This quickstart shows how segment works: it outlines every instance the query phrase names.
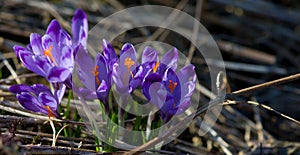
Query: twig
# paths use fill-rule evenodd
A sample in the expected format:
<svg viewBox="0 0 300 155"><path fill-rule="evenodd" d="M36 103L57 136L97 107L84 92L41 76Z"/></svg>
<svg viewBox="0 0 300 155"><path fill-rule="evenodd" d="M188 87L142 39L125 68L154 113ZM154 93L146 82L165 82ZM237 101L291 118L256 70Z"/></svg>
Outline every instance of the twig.
<svg viewBox="0 0 300 155"><path fill-rule="evenodd" d="M51 119L49 115L49 122L53 132L52 143L52 147L55 147L56 141L56 130L52 120Z"/></svg>
<svg viewBox="0 0 300 155"><path fill-rule="evenodd" d="M5 123L10 122L16 120L22 122L20 123L33 124L41 124L45 121L38 119L34 118L22 117L16 116L4 115L0 115L0 121L1 123Z"/></svg>
<svg viewBox="0 0 300 155"><path fill-rule="evenodd" d="M217 40L217 43L220 48L224 51L230 53L234 55L236 55L250 59L261 62L269 64L273 64L276 62L276 58L274 55L268 54L258 50L252 49L233 43L226 41L221 40Z"/></svg>
<svg viewBox="0 0 300 155"><path fill-rule="evenodd" d="M281 84L295 80L299 79L300 77L300 73L299 73L297 74L296 74L286 77L275 80L268 82L260 84L250 87L236 91L232 92L232 94L237 95L247 94L254 91L265 88Z"/></svg>
<svg viewBox="0 0 300 155"><path fill-rule="evenodd" d="M177 16L179 12L176 10L174 11L172 11L172 12L169 16L164 23L161 24L167 26L169 25L174 21ZM164 33L164 29L163 28L159 28L149 37L148 37L147 41L156 40L154 39L158 38L158 36L162 34L163 31ZM177 4L176 9L181 10L183 9L186 4L187 4L188 0L182 0Z"/></svg>
<svg viewBox="0 0 300 155"><path fill-rule="evenodd" d="M227 101L222 103L221 105L230 105L234 104L245 103L257 106L259 106L265 109L272 111L281 116L287 119L292 121L293 122L298 123L296 124L300 125L300 121L297 120L293 118L281 113L270 107L266 105L258 103L259 102L251 101L235 101L227 100Z"/></svg>
<svg viewBox="0 0 300 155"><path fill-rule="evenodd" d="M18 84L21 84L21 82L19 78L18 77L18 76L12 67L8 62L3 56L1 50L0 52L0 59L2 59L4 64L10 72L11 74Z"/></svg>
<svg viewBox="0 0 300 155"><path fill-rule="evenodd" d="M196 6L195 17L197 21L194 21L193 31L192 38L192 42L194 42L198 41L197 40L198 35L199 27L200 26L198 22L200 22L201 14L203 0L198 0ZM192 59L195 49L195 46L191 42L190 46L187 59L186 64L189 64Z"/></svg>
<svg viewBox="0 0 300 155"><path fill-rule="evenodd" d="M223 61L208 59L206 59L207 64L212 65L217 67L221 67L225 64L226 69L241 71L251 72L258 73L263 73L267 74L270 73L283 74L283 75L287 73L287 70L283 68L275 67L271 66L259 65L245 63L241 63L228 61Z"/></svg>
<svg viewBox="0 0 300 155"><path fill-rule="evenodd" d="M86 143L94 143L94 140L93 140L89 138L81 138L69 137L59 136L58 137L60 140L64 140L72 142L76 143L74 142L78 141L82 141ZM52 134L44 133L40 132L36 132L23 130L17 130L18 135L19 134L23 134L35 136L44 137L52 137ZM74 144L69 144L72 145Z"/></svg>
<svg viewBox="0 0 300 155"><path fill-rule="evenodd" d="M0 109L6 111L13 113L18 114L25 116L32 117L43 120L48 121L49 117L48 119L48 116L43 116L32 113L27 112L16 109L9 107L4 106L0 104ZM52 119L58 122L62 122L62 120L55 118Z"/></svg>
<svg viewBox="0 0 300 155"><path fill-rule="evenodd" d="M254 114L254 119L256 122L257 134L258 138L258 142L261 143L264 141L263 128L261 120L260 111L259 113L259 108L257 106L253 106L253 108L255 115Z"/></svg>
<svg viewBox="0 0 300 155"><path fill-rule="evenodd" d="M28 73L30 74L25 74L18 76L19 79L31 77L36 76L38 76L38 74L32 73ZM7 81L16 80L16 78L14 77L10 77L5 79L0 79L0 83L7 82Z"/></svg>
<svg viewBox="0 0 300 155"><path fill-rule="evenodd" d="M56 142L58 137L62 130L68 126L70 125L64 125L57 133L56 137L55 135L54 143ZM54 145L54 146L55 146L56 145Z"/></svg>
<svg viewBox="0 0 300 155"><path fill-rule="evenodd" d="M19 153L22 154L26 153L27 154L100 154L95 151L83 149L79 149L70 147L64 147L58 146L54 147L48 146L30 145L20 145L21 149Z"/></svg>

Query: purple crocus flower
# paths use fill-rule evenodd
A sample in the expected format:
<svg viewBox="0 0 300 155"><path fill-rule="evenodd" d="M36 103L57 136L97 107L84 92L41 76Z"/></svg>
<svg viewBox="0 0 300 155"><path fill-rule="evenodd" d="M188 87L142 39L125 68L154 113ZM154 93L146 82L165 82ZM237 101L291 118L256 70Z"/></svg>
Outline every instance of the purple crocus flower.
<svg viewBox="0 0 300 155"><path fill-rule="evenodd" d="M28 69L46 78L49 82L53 83L58 82L64 82L68 78L69 80L73 69L74 62L73 57L74 49L78 47L79 44L86 46L87 32L87 20L85 15L82 10L77 10L72 21L73 41L69 35L60 25L56 19L52 20L47 29L45 35L41 36L40 34L32 33L30 36L30 44L27 46L28 48L16 45L13 47L15 52L17 56L25 66Z"/></svg>
<svg viewBox="0 0 300 155"><path fill-rule="evenodd" d="M10 91L17 94L16 96L20 104L26 109L35 112L39 112L45 114L46 114L50 117L59 117L59 115L57 109L60 102L62 98L62 94L58 92L64 92L64 90L59 90L55 92L55 95L52 94L49 88L41 84L35 84L31 86L21 84L19 85L14 85L10 87ZM64 88L61 89L65 89L65 86Z"/></svg>
<svg viewBox="0 0 300 155"><path fill-rule="evenodd" d="M87 43L88 29L88 24L87 17L84 11L80 9L79 9L75 11L74 16L72 19L72 27L73 45L74 49L79 46L80 43L85 49L87 47Z"/></svg>
<svg viewBox="0 0 300 155"><path fill-rule="evenodd" d="M118 62L114 63L113 67L112 76L113 82L115 83L116 89L116 90L121 97L123 96L123 98L128 95L130 91L129 88L130 88L129 81L132 78L134 78L134 74L133 73L134 69L138 66L136 59L136 52L132 44L127 43L125 44L124 44L121 50L120 55Z"/></svg>
<svg viewBox="0 0 300 155"><path fill-rule="evenodd" d="M140 86L141 87L147 75L152 72L155 73L159 73L157 74L162 75L167 67L176 70L177 66L178 53L176 48L173 48L163 55L163 56L160 63L158 60L158 52L152 48L150 47L146 47L143 52L142 55L142 64L137 67L136 68L133 72L133 76L134 75L132 79L130 79L129 92L131 93L136 88Z"/></svg>
<svg viewBox="0 0 300 155"><path fill-rule="evenodd" d="M161 118L166 122L171 119L173 115L177 115L182 113L189 107L190 103L190 98L193 93L195 87L196 77L193 64L188 65L179 70L178 74L171 68L166 67L164 64L160 64L160 69L165 71L161 75L160 72L153 73L149 73L142 84L143 93L148 100L159 108L160 108ZM154 82L160 83L160 85L155 85L151 87ZM165 101L161 100L164 96ZM165 93L165 96L160 95Z"/></svg>
<svg viewBox="0 0 300 155"><path fill-rule="evenodd" d="M112 46L105 40L104 39L102 43L103 49L103 54L99 53L96 57L94 62L92 58L91 58L87 51L81 45L79 48L75 58L79 77L85 88L78 88L80 94L87 99L94 99L98 98L102 102L102 104L103 102L107 112L109 110L108 103L108 97L112 84L111 77L113 64L117 61L117 56Z"/></svg>

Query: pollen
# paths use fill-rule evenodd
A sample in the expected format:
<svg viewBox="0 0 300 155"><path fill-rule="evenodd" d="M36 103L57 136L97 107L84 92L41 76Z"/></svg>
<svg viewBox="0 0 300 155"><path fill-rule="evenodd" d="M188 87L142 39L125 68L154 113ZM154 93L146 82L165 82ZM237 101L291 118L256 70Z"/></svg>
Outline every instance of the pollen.
<svg viewBox="0 0 300 155"><path fill-rule="evenodd" d="M43 106L43 108L47 109L48 113L48 117L50 118L51 117L55 117L55 116L50 108L50 106Z"/></svg>
<svg viewBox="0 0 300 155"><path fill-rule="evenodd" d="M168 87L170 91L170 93L174 93L173 92L177 85L177 82L173 82L172 80L169 80L169 84Z"/></svg>
<svg viewBox="0 0 300 155"><path fill-rule="evenodd" d="M53 62L55 66L58 66L51 52L52 52L53 47L51 44L49 48L44 50L44 55L49 57L52 62Z"/></svg>
<svg viewBox="0 0 300 155"><path fill-rule="evenodd" d="M100 67L96 66L92 69L94 70L89 71L93 74L94 77L95 75L97 86L100 86L101 83L98 76L99 74L98 68Z"/></svg>
<svg viewBox="0 0 300 155"><path fill-rule="evenodd" d="M132 72L130 70L130 67L134 65L136 63L130 59L132 58L128 58L128 56L125 60L124 64L127 68L129 72L130 71L130 73L133 79L134 76Z"/></svg>
<svg viewBox="0 0 300 155"><path fill-rule="evenodd" d="M129 68L135 64L135 62L130 59L132 58L128 58L128 56L125 60L124 65L129 69L131 69Z"/></svg>
<svg viewBox="0 0 300 155"><path fill-rule="evenodd" d="M160 62L156 62L156 63L153 68L153 73L157 73L156 72L160 64Z"/></svg>

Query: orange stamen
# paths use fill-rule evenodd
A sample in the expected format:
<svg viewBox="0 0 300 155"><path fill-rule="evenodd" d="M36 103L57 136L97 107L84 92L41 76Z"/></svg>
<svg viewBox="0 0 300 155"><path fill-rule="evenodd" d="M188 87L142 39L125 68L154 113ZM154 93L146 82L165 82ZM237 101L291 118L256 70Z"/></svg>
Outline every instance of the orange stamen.
<svg viewBox="0 0 300 155"><path fill-rule="evenodd" d="M172 93L176 87L177 86L177 82L173 82L172 80L169 80L169 85L168 86L170 90L170 93Z"/></svg>
<svg viewBox="0 0 300 155"><path fill-rule="evenodd" d="M128 58L128 56L125 60L124 64L127 68L129 72L130 71L130 73L133 79L134 76L132 72L130 70L130 67L134 65L136 63L130 59L132 58Z"/></svg>
<svg viewBox="0 0 300 155"><path fill-rule="evenodd" d="M132 58L126 58L124 64L128 69L131 69L129 68L135 64L135 62L130 59Z"/></svg>
<svg viewBox="0 0 300 155"><path fill-rule="evenodd" d="M58 66L51 52L52 52L52 50L53 46L51 44L49 48L44 50L44 55L49 57L56 67L57 66Z"/></svg>
<svg viewBox="0 0 300 155"><path fill-rule="evenodd" d="M55 116L50 108L50 106L43 106L43 108L47 109L48 113L48 117L50 118L51 117L55 117Z"/></svg>
<svg viewBox="0 0 300 155"><path fill-rule="evenodd" d="M93 70L89 71L93 74L94 77L95 75L97 85L100 86L101 83L98 76L99 75L98 68L100 67L96 66L95 66Z"/></svg>
<svg viewBox="0 0 300 155"><path fill-rule="evenodd" d="M160 64L160 62L156 62L156 63L153 68L153 73L157 73L156 72Z"/></svg>

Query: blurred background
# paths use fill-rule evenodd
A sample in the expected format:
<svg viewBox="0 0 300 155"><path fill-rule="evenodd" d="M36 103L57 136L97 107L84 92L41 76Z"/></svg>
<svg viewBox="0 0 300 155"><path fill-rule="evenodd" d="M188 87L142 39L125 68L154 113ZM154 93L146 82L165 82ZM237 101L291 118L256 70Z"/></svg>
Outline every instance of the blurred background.
<svg viewBox="0 0 300 155"><path fill-rule="evenodd" d="M130 7L142 5L158 5L167 6L181 10L198 19L207 29L214 38L222 54L226 66L227 82L227 93L251 86L294 74L299 73L300 69L300 1L296 0L170 0L142 0L138 1L112 0L90 0L84 1L62 0L39 1L31 0L1 0L0 5L0 99L3 106L19 109L14 94L7 91L10 85L18 83L32 84L37 82L46 83L43 79L27 70L17 59L12 49L15 44L26 46L29 42L30 33L38 33L43 34L52 19L57 19L66 30L71 34L71 21L74 11L78 8L83 9L87 14L90 28L97 24L100 20L120 10ZM160 153L171 154L292 154L300 154L300 126L270 110L263 109L247 104L239 104L230 106L224 106L220 117L210 133L204 136L198 136L200 122L196 119L182 135L169 144L163 147ZM119 48L126 42L137 44L149 39L164 42L175 46L187 56L192 52L191 62L195 65L198 79L202 86L210 89L211 80L208 72L206 63L200 54L193 47L188 40L177 34L165 29L159 30L153 26L140 29L133 29L121 35L112 42L114 47ZM243 101L252 100L267 105L280 112L300 121L300 80L259 90L235 99ZM17 150L25 151L23 145L32 144L49 144L49 139L40 137L32 140L39 133L48 131L38 129L26 121L22 123L12 122L19 119L7 119L7 116L20 116L6 111L2 107L0 121L2 140L12 133L16 135L0 146L1 151L13 147L12 142L17 142L20 146ZM85 129L83 125L81 134L57 142L57 146L78 147L74 144L83 141L84 145L80 148L94 150L93 141L85 141L79 138L93 137L92 134L84 133ZM203 96L199 104L204 104L209 101L209 97ZM218 62L212 62L213 67L218 67ZM71 111L76 115L76 108L72 107ZM67 128L79 128L75 125ZM74 119L74 115L68 119ZM67 104L63 103L63 107Z"/></svg>

